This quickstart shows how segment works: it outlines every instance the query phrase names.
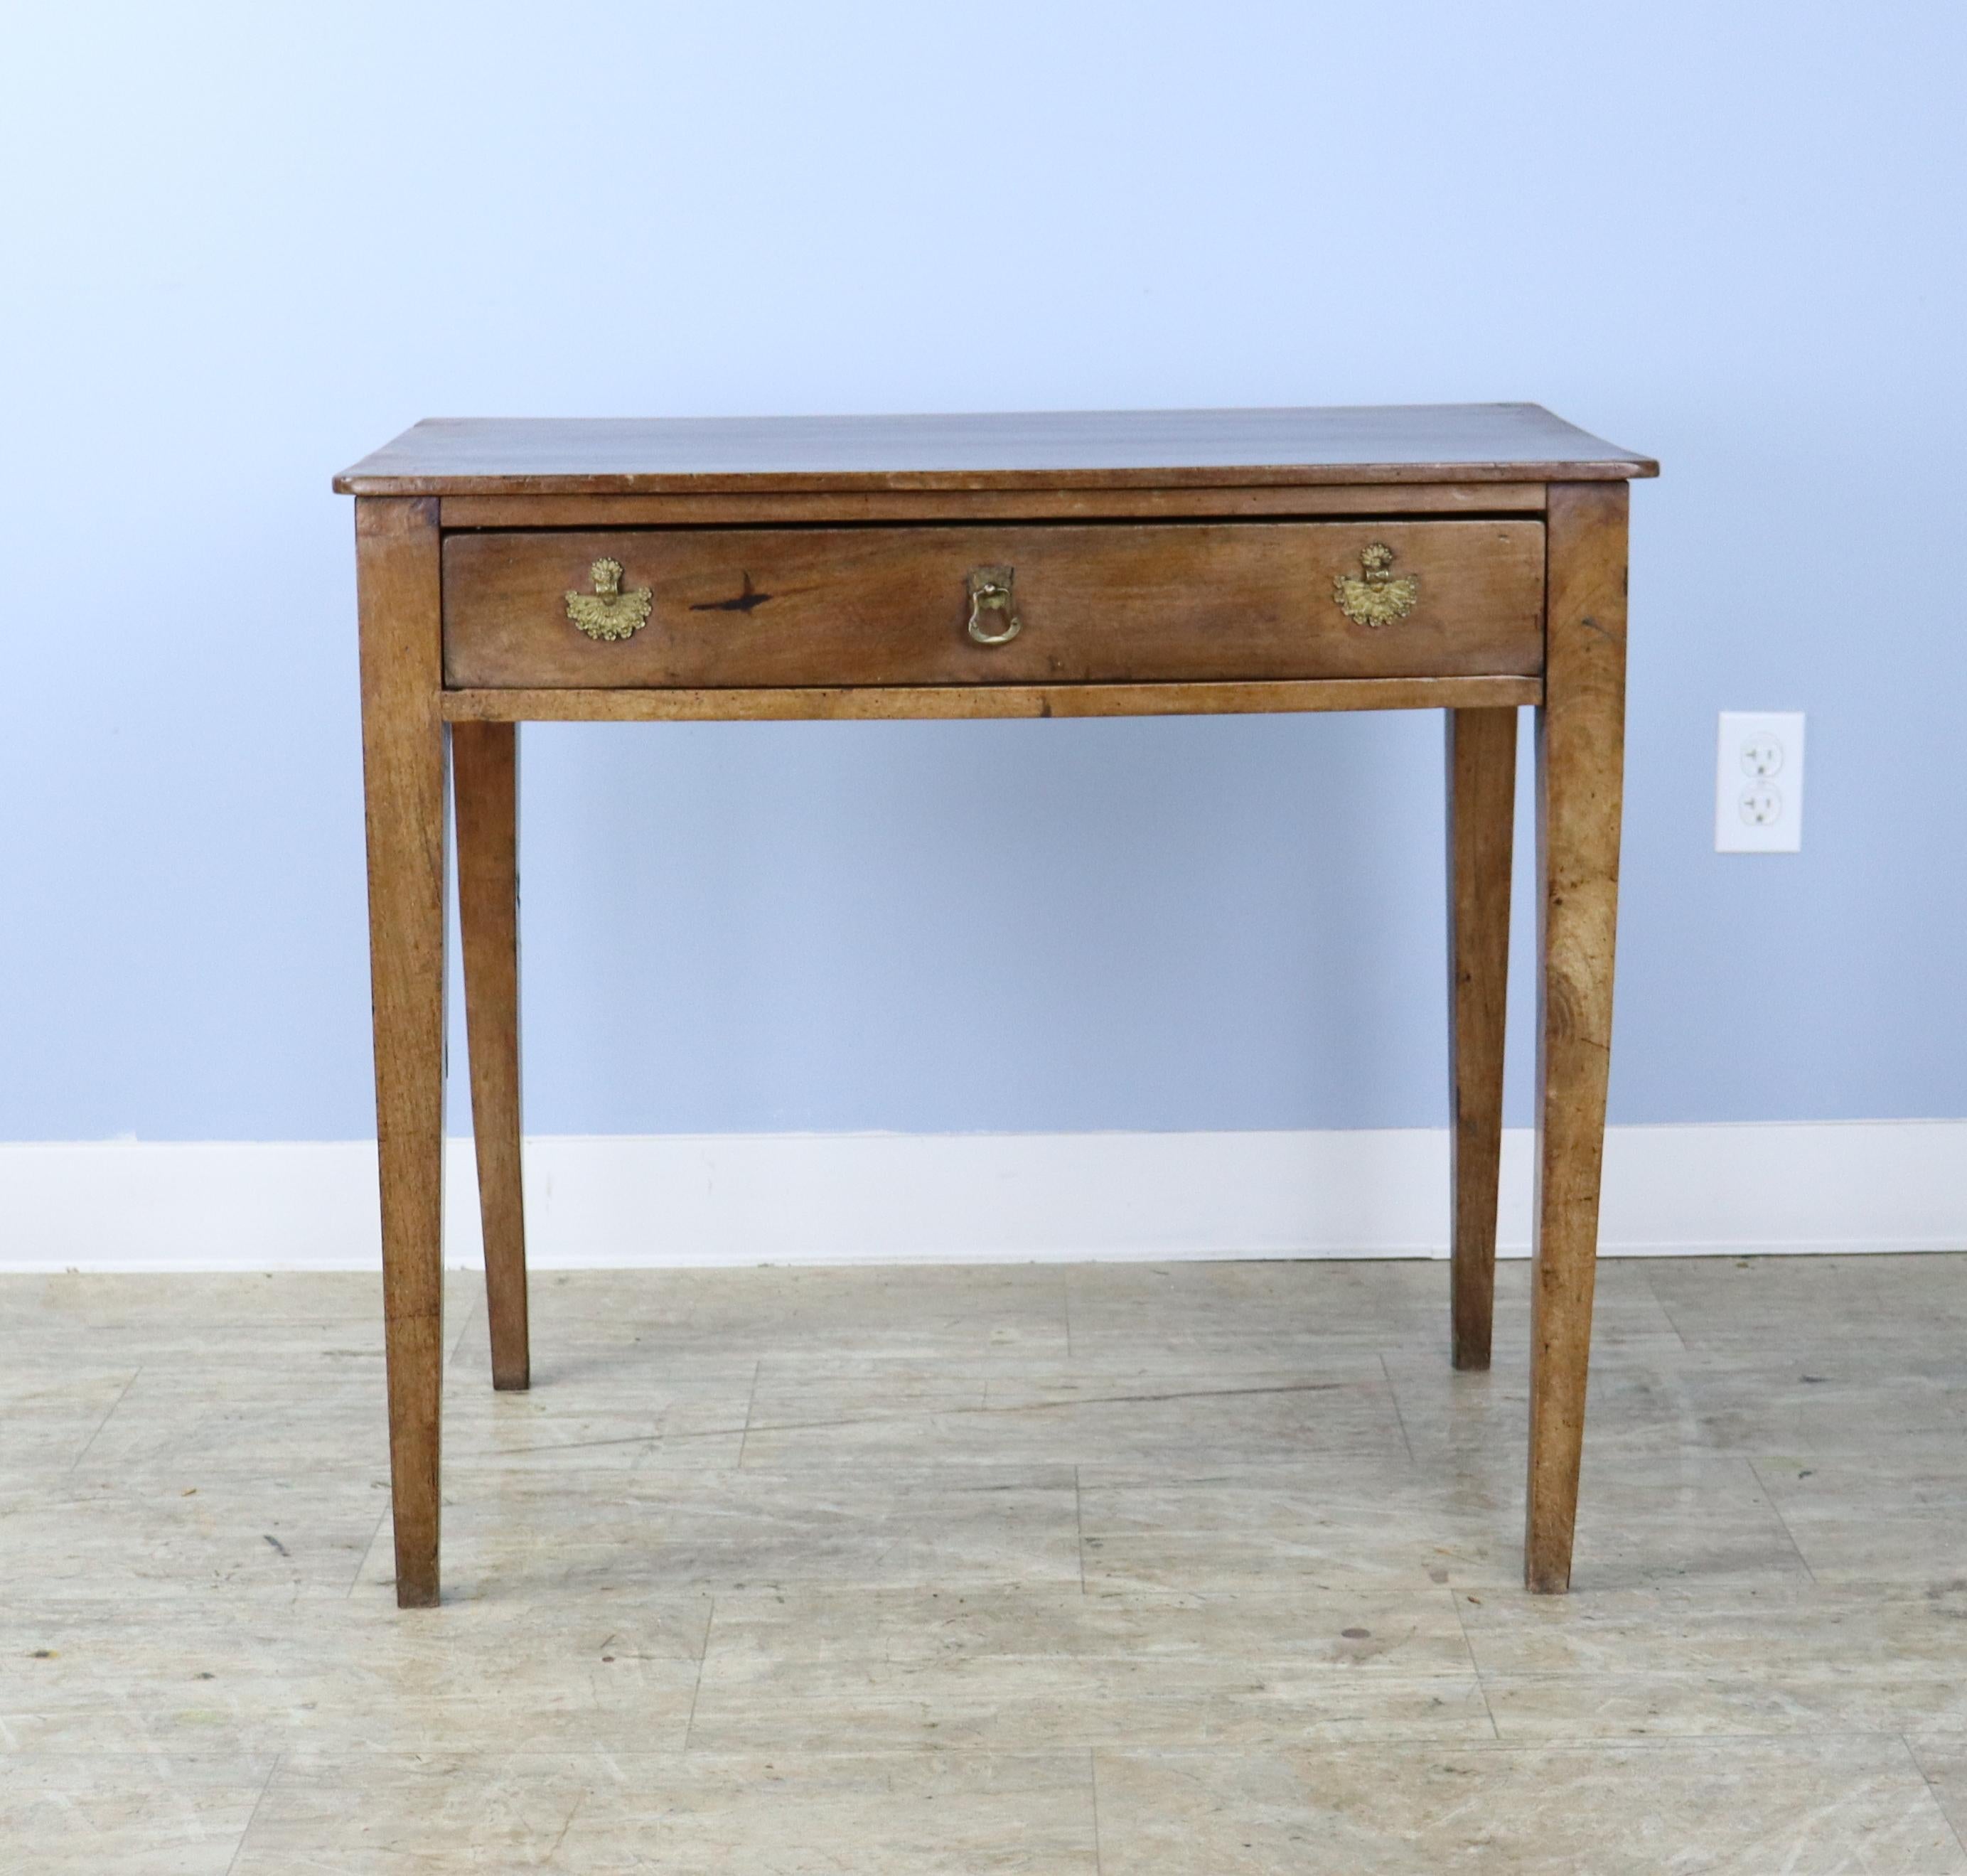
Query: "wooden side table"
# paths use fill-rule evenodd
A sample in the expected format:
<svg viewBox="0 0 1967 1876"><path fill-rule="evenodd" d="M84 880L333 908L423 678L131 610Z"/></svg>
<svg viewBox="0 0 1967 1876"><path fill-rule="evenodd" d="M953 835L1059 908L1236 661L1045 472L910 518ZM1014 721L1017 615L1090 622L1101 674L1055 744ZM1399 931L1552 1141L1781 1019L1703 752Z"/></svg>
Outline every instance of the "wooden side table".
<svg viewBox="0 0 1967 1876"><path fill-rule="evenodd" d="M1540 1051L1526 1579L1534 1590L1568 1587L1585 1396L1610 1021L1621 796L1628 483L1658 468L1528 405L1342 409L765 420L425 421L336 479L356 503L373 997L395 1547L400 1605L438 1600L446 776L454 762L467 1013L495 1387L528 1381L517 1014L516 725L522 721L1029 717L1426 708L1446 711L1453 1165L1452 1348L1458 1367L1489 1365L1517 706L1538 706Z"/></svg>

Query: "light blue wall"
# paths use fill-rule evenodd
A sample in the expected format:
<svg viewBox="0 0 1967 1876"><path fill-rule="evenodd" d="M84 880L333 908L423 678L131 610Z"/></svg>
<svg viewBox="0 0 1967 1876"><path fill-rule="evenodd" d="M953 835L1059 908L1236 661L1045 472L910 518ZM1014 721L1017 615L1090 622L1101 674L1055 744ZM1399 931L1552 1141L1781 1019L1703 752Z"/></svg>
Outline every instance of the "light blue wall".
<svg viewBox="0 0 1967 1876"><path fill-rule="evenodd" d="M1533 399L1667 465L1636 494L1631 756L1614 1118L1640 1121L1967 1115L1962 849L1963 297L1963 11L1949 5L91 5L17 11L0 65L0 1138L352 1138L370 1130L349 505L328 492L331 472L424 414L729 413ZM1294 1127L1435 1123L1443 1113L1437 718L541 729L525 732L529 1120L540 1131ZM1801 857L1718 857L1710 851L1713 714L1724 706L1809 711L1811 800ZM1526 1067L1527 948L1519 944L1517 1058Z"/></svg>

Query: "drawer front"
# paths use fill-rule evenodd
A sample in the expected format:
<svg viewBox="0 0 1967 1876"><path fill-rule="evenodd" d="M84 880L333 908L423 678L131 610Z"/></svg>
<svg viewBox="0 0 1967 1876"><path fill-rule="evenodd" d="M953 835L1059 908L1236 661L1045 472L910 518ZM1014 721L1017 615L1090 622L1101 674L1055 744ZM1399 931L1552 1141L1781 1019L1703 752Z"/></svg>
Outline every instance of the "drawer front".
<svg viewBox="0 0 1967 1876"><path fill-rule="evenodd" d="M1459 521L671 529L452 534L443 544L445 682L458 688L719 687L1013 683L1536 674L1542 664L1544 531L1540 521Z"/></svg>

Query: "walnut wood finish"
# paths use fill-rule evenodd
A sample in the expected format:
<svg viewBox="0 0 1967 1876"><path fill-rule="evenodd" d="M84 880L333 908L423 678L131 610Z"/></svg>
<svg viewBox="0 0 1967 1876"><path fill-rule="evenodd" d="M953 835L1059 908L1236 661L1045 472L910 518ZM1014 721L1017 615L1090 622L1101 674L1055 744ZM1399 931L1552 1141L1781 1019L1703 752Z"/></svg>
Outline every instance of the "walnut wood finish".
<svg viewBox="0 0 1967 1876"><path fill-rule="evenodd" d="M439 419L420 423L336 479L337 489L351 494L522 495L828 492L1351 485L1613 479L1657 473L1656 463L1578 429L1534 404L1287 409L655 419Z"/></svg>
<svg viewBox="0 0 1967 1876"><path fill-rule="evenodd" d="M960 686L835 687L590 690L454 689L444 693L442 710L451 721L725 721L953 719L1263 713L1447 708L1496 708L1540 702L1543 693L1540 676L1479 676L1461 678L1380 678L1272 682Z"/></svg>
<svg viewBox="0 0 1967 1876"><path fill-rule="evenodd" d="M1371 485L1216 486L1190 489L1000 489L704 494L450 496L441 501L441 518L444 528L544 528L1026 520L1150 520L1174 518L1230 518L1542 513L1545 489L1540 483L1412 484L1394 490Z"/></svg>
<svg viewBox="0 0 1967 1876"><path fill-rule="evenodd" d="M455 687L627 688L935 685L1533 674L1542 666L1542 524L1522 520L1145 525L469 533L444 544L445 681ZM589 591L589 565L605 557L621 563L622 587L652 590L654 609L644 628L618 642L591 640L568 619L565 595ZM1419 582L1411 613L1379 626L1355 622L1333 597L1334 580L1360 575L1362 554L1376 541L1394 551L1393 571ZM971 572L996 565L1014 569L1013 607L1022 628L1009 643L982 646L966 634Z"/></svg>
<svg viewBox="0 0 1967 1876"><path fill-rule="evenodd" d="M464 721L453 728L453 778L457 835L457 869L472 1104L494 1388L522 1390L529 1386L528 1311L521 1148L521 1066L518 1013L516 725Z"/></svg>
<svg viewBox="0 0 1967 1876"><path fill-rule="evenodd" d="M1539 706L1539 1134L1525 1577L1539 1591L1568 1585L1585 1400L1610 1008L1620 798L1627 481L1657 468L1529 405L1459 408L902 418L422 424L338 480L356 495L391 1445L399 1601L428 1604L438 1597L446 736L454 737L467 1011L496 1385L525 1386L527 1358L517 1012L516 722L1039 717L1423 708L1449 711L1450 945L1455 1130L1454 1354L1458 1367L1490 1358L1516 707ZM653 622L633 639L596 644L566 620L564 597L606 554L656 593ZM1422 585L1409 616L1365 628L1333 606L1330 581L1380 539ZM968 571L1011 563L1019 636L986 649L964 634Z"/></svg>
<svg viewBox="0 0 1967 1876"><path fill-rule="evenodd" d="M1539 920L1538 1189L1535 1203L1526 1582L1533 1591L1561 1593L1569 1584L1586 1399L1612 1009L1623 781L1628 489L1617 484L1553 486L1549 503L1549 570L1546 693L1538 732Z"/></svg>
<svg viewBox="0 0 1967 1876"><path fill-rule="evenodd" d="M357 570L373 1019L394 1542L399 1606L433 1606L438 1598L440 1422L443 1353L442 1177L445 964L444 806L447 729L438 709L441 682L440 567L437 503L428 499L366 499L357 505Z"/></svg>
<svg viewBox="0 0 1967 1876"><path fill-rule="evenodd" d="M1457 709L1445 712L1449 856L1452 1224L1452 1361L1457 1370L1484 1370L1490 1367L1500 1151L1517 723L1515 709Z"/></svg>

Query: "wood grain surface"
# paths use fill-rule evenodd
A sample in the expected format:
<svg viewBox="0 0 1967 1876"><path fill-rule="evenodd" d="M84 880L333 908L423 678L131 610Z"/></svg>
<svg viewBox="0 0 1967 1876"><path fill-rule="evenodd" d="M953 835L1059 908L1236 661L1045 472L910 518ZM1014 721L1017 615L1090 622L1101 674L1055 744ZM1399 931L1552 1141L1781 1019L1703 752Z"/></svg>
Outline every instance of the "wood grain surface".
<svg viewBox="0 0 1967 1876"><path fill-rule="evenodd" d="M1533 403L1316 408L656 419L426 419L335 478L338 491L359 494L612 494L748 489L769 492L848 488L975 489L1618 479L1658 473L1652 461L1585 433Z"/></svg>
<svg viewBox="0 0 1967 1876"><path fill-rule="evenodd" d="M1525 1574L1533 1591L1563 1592L1570 1578L1587 1392L1611 1023L1623 785L1628 491L1623 483L1554 488L1551 492L1548 672L1539 731L1539 1000L1537 1110L1540 1131L1532 1280L1531 1397Z"/></svg>
<svg viewBox="0 0 1967 1876"><path fill-rule="evenodd" d="M1451 1118L1452 1360L1456 1370L1487 1370L1491 1361L1503 1099L1517 722L1516 710L1460 709L1446 712Z"/></svg>
<svg viewBox="0 0 1967 1876"><path fill-rule="evenodd" d="M441 709L452 722L547 721L648 722L1027 718L1177 715L1420 709L1495 708L1539 703L1543 695L1540 677L1358 679L1269 682L1033 686L631 689L605 690L502 689L447 690Z"/></svg>
<svg viewBox="0 0 1967 1876"><path fill-rule="evenodd" d="M1538 520L1263 522L468 533L447 537L444 546L445 681L455 688L615 688L1106 683L1339 677L1534 674L1541 667L1543 537ZM604 557L622 563L623 588L651 590L654 607L646 627L623 641L590 640L567 617L567 594L589 592L590 563ZM1334 580L1360 574L1362 552L1377 541L1394 550L1393 573L1418 582L1411 613L1379 626L1355 622L1334 597ZM1011 567L1020 633L1008 644L982 647L966 635L970 574L984 567Z"/></svg>
<svg viewBox="0 0 1967 1876"><path fill-rule="evenodd" d="M439 712L441 638L438 505L430 499L365 499L357 505L357 575L373 1023L394 1538L399 1606L431 1606L438 1600L439 1485L443 1322L441 1254L444 1067L446 726Z"/></svg>
<svg viewBox="0 0 1967 1876"><path fill-rule="evenodd" d="M1541 514L1545 497L1540 483L1488 483L1407 485L1299 485L971 490L864 489L768 494L751 491L586 496L564 494L456 495L443 497L440 514L446 530L489 528L581 528L1031 520L1300 518L1348 515L1392 518L1420 515Z"/></svg>
<svg viewBox="0 0 1967 1876"><path fill-rule="evenodd" d="M457 866L472 1104L493 1384L501 1390L522 1390L530 1385L522 1174L518 915L518 731L510 722L459 722L453 729L453 774L458 848Z"/></svg>

